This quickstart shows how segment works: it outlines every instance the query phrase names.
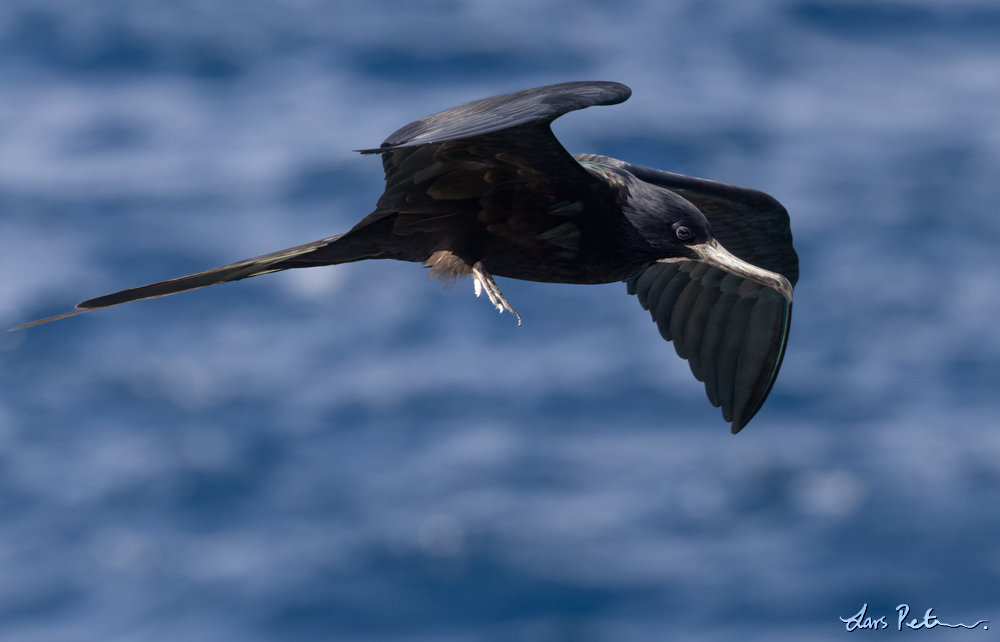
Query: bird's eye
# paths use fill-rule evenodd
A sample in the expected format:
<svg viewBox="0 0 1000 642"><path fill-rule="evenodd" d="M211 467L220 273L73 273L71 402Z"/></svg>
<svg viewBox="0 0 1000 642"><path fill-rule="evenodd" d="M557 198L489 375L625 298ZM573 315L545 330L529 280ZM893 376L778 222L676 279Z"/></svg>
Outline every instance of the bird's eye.
<svg viewBox="0 0 1000 642"><path fill-rule="evenodd" d="M682 241L687 241L694 237L694 233L687 227L681 226L675 229L675 233L678 239Z"/></svg>

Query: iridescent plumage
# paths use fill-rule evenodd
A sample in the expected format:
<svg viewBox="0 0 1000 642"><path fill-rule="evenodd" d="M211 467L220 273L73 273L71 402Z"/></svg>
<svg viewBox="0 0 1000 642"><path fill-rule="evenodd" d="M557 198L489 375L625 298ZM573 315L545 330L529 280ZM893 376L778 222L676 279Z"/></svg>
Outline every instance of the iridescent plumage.
<svg viewBox="0 0 1000 642"><path fill-rule="evenodd" d="M20 326L26 327L97 309L287 269L330 265L376 258L420 262L447 282L471 274L477 295L484 290L496 308L517 314L496 285L493 276L548 282L589 284L624 281L652 316L664 338L671 341L705 387L710 400L737 432L759 411L776 378L786 346L791 316L792 288L798 277L798 260L792 245L788 214L775 199L757 191L637 166L599 155L570 156L551 132L550 122L565 113L590 106L618 104L630 97L630 88L612 82L573 82L527 90L477 101L425 117L396 131L378 148L361 151L382 156L387 186L374 211L346 233L195 274L98 297L79 304L75 311Z"/></svg>

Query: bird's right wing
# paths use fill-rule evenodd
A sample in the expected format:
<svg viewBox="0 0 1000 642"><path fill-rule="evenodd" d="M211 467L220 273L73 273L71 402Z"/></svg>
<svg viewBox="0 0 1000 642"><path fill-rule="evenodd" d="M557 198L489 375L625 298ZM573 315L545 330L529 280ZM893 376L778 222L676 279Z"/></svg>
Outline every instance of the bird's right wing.
<svg viewBox="0 0 1000 642"><path fill-rule="evenodd" d="M678 355L687 360L694 376L705 384L706 393L712 405L722 408L724 420L731 423L734 434L740 431L753 417L764 403L778 374L789 335L792 303L775 290L696 261L680 261L672 263L655 263L628 282L628 292L637 296L641 305L649 311L662 337L673 344Z"/></svg>
<svg viewBox="0 0 1000 642"><path fill-rule="evenodd" d="M687 360L695 377L704 383L710 403L721 408L725 420L731 422L733 434L742 429L762 407L777 377L787 344L791 322L792 302L776 290L696 261L653 264L628 282L628 289L650 313L664 339L673 342L678 355ZM712 226L714 236L725 249L750 264L782 275L794 286L799 276L798 257L793 247L788 214L776 199L754 190L620 162L620 166L645 181L664 187L687 199L706 215Z"/></svg>

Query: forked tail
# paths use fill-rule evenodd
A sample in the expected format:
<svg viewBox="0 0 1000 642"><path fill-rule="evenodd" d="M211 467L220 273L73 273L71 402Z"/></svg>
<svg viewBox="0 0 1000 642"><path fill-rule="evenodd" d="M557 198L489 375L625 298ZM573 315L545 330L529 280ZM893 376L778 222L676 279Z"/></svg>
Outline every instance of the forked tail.
<svg viewBox="0 0 1000 642"><path fill-rule="evenodd" d="M220 283L239 280L259 275L297 267L341 263L368 257L362 256L330 256L334 253L324 252L321 260L311 261L303 257L329 246L345 235L342 234L257 257L244 260L198 273L125 290L91 299L78 304L77 309L67 313L34 321L12 329L17 330L69 317L81 313L139 300L161 297Z"/></svg>

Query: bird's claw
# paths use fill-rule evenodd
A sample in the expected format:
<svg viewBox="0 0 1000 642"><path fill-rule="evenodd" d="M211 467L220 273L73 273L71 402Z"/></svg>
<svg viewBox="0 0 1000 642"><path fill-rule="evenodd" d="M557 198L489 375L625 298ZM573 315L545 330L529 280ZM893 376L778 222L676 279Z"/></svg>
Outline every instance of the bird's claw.
<svg viewBox="0 0 1000 642"><path fill-rule="evenodd" d="M481 262L477 262L472 269L475 293L478 298L484 290L492 304L497 308L500 313L506 310L516 316L518 321L518 326L521 326L522 322L520 315L509 303L503 295L490 274L486 271Z"/></svg>

